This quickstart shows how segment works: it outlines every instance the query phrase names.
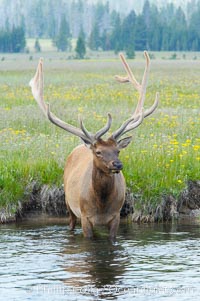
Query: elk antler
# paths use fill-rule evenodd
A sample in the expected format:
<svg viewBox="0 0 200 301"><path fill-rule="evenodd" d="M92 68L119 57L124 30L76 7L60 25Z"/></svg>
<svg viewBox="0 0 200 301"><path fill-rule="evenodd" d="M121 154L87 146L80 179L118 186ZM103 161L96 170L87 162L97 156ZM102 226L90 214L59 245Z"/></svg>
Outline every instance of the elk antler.
<svg viewBox="0 0 200 301"><path fill-rule="evenodd" d="M117 80L122 83L130 82L135 88L139 93L139 98L137 106L134 112L129 119L124 122L112 135L111 137L115 139L116 140L121 136L126 133L139 126L142 122L144 118L150 115L154 112L158 105L158 101L159 95L157 91L156 95L155 100L153 105L148 109L144 111L143 109L145 98L147 84L150 67L150 59L148 54L147 51L144 51L144 55L146 59L146 64L141 84L137 81L130 68L123 54L120 54L120 58L127 73L127 77L122 77L117 75L115 76L116 80Z"/></svg>
<svg viewBox="0 0 200 301"><path fill-rule="evenodd" d="M108 119L106 125L95 134L89 133L85 127L81 119L80 122L80 127L82 128L77 128L70 124L66 123L54 115L50 110L50 105L45 103L44 100L43 92L44 88L43 69L43 60L44 59L40 58L37 69L35 75L31 80L29 84L31 87L33 96L46 117L54 124L63 129L71 133L76 136L80 137L85 143L93 144L110 129L112 121L111 115L109 113L108 115Z"/></svg>

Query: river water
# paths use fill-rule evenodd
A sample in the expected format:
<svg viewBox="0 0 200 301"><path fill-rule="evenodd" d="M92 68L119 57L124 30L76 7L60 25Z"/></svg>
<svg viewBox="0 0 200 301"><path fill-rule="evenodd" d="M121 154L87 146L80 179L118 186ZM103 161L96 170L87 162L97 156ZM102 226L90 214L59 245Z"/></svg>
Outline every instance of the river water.
<svg viewBox="0 0 200 301"><path fill-rule="evenodd" d="M107 233L102 230L96 234L96 238L90 241L83 238L80 226L78 226L74 233L70 233L67 224L62 221L53 220L50 222L38 221L0 226L0 300L19 301L29 300L33 301L92 300L135 300L140 301L161 300L199 300L200 292L200 223L194 222L189 222L170 224L139 225L126 222L121 223L117 239L115 243L108 242Z"/></svg>

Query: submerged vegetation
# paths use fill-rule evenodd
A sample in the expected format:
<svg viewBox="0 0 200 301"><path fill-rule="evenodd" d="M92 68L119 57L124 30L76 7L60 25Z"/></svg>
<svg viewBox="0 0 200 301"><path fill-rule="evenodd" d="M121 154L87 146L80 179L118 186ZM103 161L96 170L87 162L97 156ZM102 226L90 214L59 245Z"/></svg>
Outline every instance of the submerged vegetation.
<svg viewBox="0 0 200 301"><path fill-rule="evenodd" d="M141 126L133 132L133 141L129 147L121 152L121 158L124 164L124 172L127 184L135 196L143 202L159 205L162 196L168 194L178 196L189 180L199 180L200 170L200 113L199 109L200 101L200 69L196 61L186 60L153 60L147 92L145 105L146 109L153 103L156 91L160 91L160 100L159 107L153 115L145 120ZM23 200L26 187L32 182L36 180L39 184L62 185L64 164L67 156L79 142L78 138L74 137L46 121L32 97L28 83L35 71L37 60L30 61L24 54L23 58L26 62L26 67L18 67L21 56L17 57L18 62L13 60L10 70L6 70L7 62L2 62L0 66L0 143L1 147L0 158L0 207L13 206L14 210L19 200ZM129 117L137 102L137 92L128 84L120 84L114 81L114 74L123 74L123 69L118 59L100 60L74 61L60 60L57 56L52 59L44 59L45 75L45 98L51 105L51 110L58 116L70 123L77 125L78 121L78 115L81 115L87 128L92 131L99 129L106 121L107 112L111 112L113 119L112 130L116 129L123 121ZM139 80L142 76L144 61L141 53L137 53L136 60L129 62ZM11 66L9 59L7 64Z"/></svg>

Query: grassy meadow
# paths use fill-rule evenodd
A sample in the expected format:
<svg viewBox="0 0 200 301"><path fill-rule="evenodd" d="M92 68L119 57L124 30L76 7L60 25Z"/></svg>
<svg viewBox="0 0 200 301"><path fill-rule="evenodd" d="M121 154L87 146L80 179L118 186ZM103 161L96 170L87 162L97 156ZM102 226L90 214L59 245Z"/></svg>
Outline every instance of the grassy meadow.
<svg viewBox="0 0 200 301"><path fill-rule="evenodd" d="M145 109L153 103L157 90L160 94L160 101L159 106L155 113L144 120L143 124L133 131L133 141L130 146L121 152L121 159L124 164L124 172L127 184L136 196L141 196L142 202L159 203L163 194L173 193L176 197L184 187L187 181L200 179L200 61L197 55L191 54L181 55L175 60L170 60L168 54L155 54L151 64L150 76L146 96ZM24 193L30 182L35 181L41 184L46 183L51 185L55 184L61 186L63 179L63 171L66 158L73 148L80 143L79 139L54 126L45 119L33 98L28 84L35 72L38 60L40 54L19 54L17 55L0 55L0 201L0 208L11 204L14 210L16 203L24 198ZM138 94L130 84L120 84L113 79L115 74L124 75L124 70L119 59L115 56L106 58L101 56L86 60L67 60L66 54L54 53L44 53L45 91L45 98L51 105L51 110L60 118L78 127L78 115L82 116L86 127L93 133L105 124L108 111L112 114L113 120L111 132L121 125L124 120L128 118L133 111L137 101ZM145 62L142 53L137 53L136 59L129 62L138 80L142 77Z"/></svg>

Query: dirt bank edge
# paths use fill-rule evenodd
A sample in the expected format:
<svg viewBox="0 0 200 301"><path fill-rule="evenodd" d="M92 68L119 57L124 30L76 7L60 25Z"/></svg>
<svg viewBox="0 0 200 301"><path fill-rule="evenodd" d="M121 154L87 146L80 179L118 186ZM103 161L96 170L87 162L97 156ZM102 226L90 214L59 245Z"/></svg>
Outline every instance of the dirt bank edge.
<svg viewBox="0 0 200 301"><path fill-rule="evenodd" d="M164 222L187 216L193 217L200 216L200 180L192 181L190 179L184 189L177 198L172 195L163 195L160 200L159 205L156 206L151 204L151 202L143 204L139 198L127 188L125 203L121 210L121 218L129 216L131 220L135 222ZM17 205L8 206L0 209L0 223L8 223L21 221L30 217L44 214L51 217L63 217L68 215L67 209L65 204L65 200L63 187L50 186L46 185L41 186L36 182L32 182L26 189L23 200L19 201Z"/></svg>

